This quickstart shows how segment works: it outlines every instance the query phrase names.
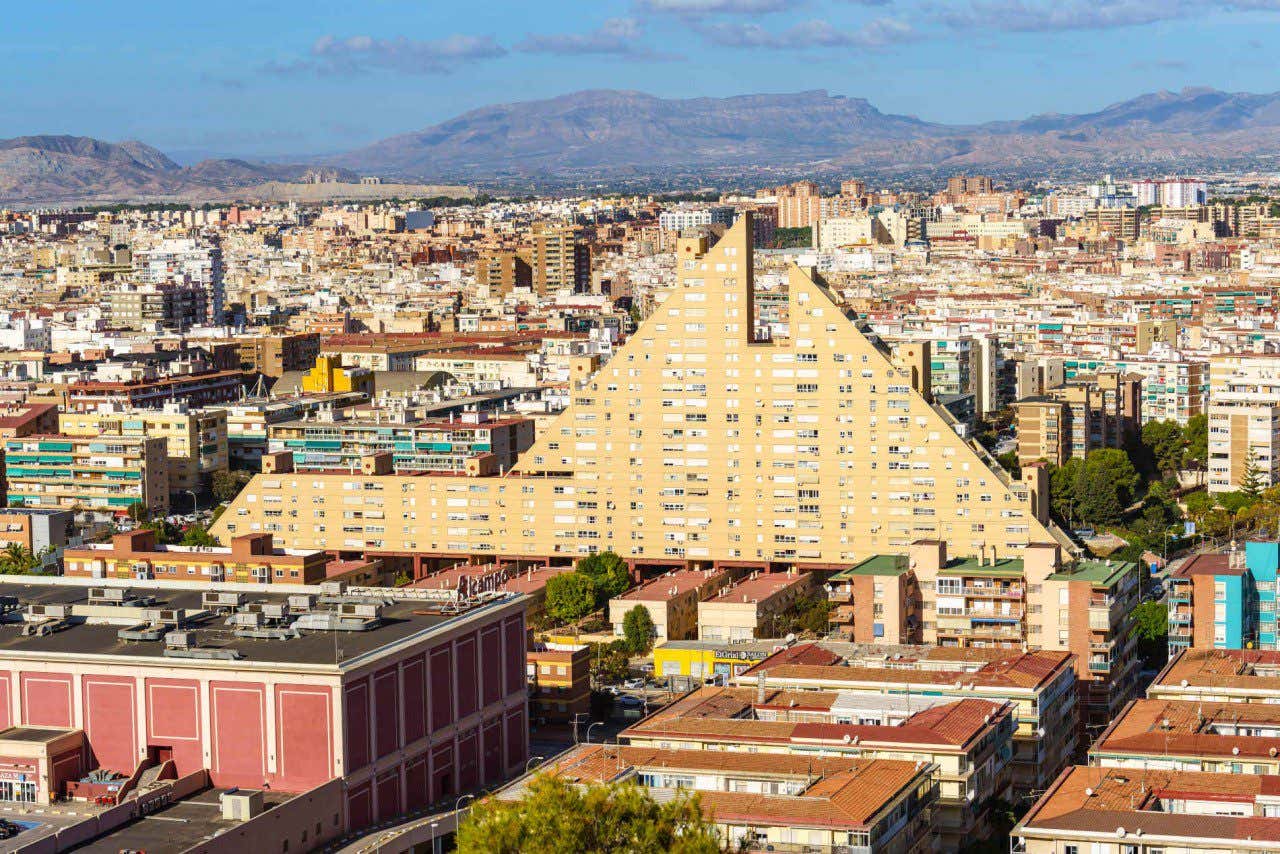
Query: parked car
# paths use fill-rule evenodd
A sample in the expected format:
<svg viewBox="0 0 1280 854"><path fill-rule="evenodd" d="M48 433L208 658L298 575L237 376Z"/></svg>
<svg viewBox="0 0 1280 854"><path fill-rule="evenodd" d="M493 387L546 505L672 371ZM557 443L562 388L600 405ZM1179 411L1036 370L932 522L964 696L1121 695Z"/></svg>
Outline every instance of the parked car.
<svg viewBox="0 0 1280 854"><path fill-rule="evenodd" d="M623 686L629 690L637 690L645 688L645 678L632 678L624 681Z"/></svg>

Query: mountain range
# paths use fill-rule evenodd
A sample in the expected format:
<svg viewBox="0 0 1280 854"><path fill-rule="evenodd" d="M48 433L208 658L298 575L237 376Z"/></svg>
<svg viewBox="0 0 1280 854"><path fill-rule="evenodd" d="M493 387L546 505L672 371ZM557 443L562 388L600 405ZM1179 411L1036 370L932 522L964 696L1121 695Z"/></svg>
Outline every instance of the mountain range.
<svg viewBox="0 0 1280 854"><path fill-rule="evenodd" d="M82 137L32 136L0 141L0 201L157 197L215 191L223 193L269 181L293 181L311 168L322 167L342 181L367 173L399 180L480 180L494 185L567 176L589 176L604 181L624 176L717 173L742 176L745 169L794 170L799 174L863 173L883 175L979 167L1028 174L1050 167L1106 168L1116 164L1158 164L1164 170L1210 162L1264 165L1280 152L1280 93L1254 94L1193 88L1142 95L1087 114L1041 114L1018 120L953 126L880 111L866 100L815 91L669 100L636 91L592 90L542 100L482 107L419 131L395 136L356 150L286 165L219 158L183 168L158 150L139 142L109 143Z"/></svg>

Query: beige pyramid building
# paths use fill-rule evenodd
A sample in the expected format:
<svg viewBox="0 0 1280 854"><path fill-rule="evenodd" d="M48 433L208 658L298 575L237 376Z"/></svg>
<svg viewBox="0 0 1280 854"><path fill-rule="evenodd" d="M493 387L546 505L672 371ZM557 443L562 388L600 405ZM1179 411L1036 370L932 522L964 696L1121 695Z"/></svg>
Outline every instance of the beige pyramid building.
<svg viewBox="0 0 1280 854"><path fill-rule="evenodd" d="M746 215L712 248L699 239L680 240L678 285L661 306L600 370L575 385L572 402L511 471L493 478L371 476L363 485L346 473L288 475L292 485L275 495L281 472L258 475L213 529L222 538L264 530L289 547L382 553L540 558L573 557L609 549L640 564L725 563L840 568L873 554L903 552L916 540L944 540L953 554L1019 557L1031 543L1063 543L1062 534L1048 527L1037 482L1014 482L980 448L957 435L949 415L917 391L919 372L895 363L846 316L829 291L799 268L790 269L787 308L790 337L770 339L755 320L750 217Z"/></svg>

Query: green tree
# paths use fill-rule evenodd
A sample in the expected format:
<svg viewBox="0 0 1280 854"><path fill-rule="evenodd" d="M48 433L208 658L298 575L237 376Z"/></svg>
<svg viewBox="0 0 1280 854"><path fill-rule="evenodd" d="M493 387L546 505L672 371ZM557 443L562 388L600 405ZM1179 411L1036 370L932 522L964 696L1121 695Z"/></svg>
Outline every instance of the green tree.
<svg viewBox="0 0 1280 854"><path fill-rule="evenodd" d="M1207 415L1199 414L1189 418L1183 431L1184 443L1184 451L1183 468L1202 472L1207 469L1208 457L1208 426Z"/></svg>
<svg viewBox="0 0 1280 854"><path fill-rule="evenodd" d="M228 502L234 499L248 482L249 476L247 472L221 470L213 473L211 484L212 495L220 502Z"/></svg>
<svg viewBox="0 0 1280 854"><path fill-rule="evenodd" d="M593 554L578 561L576 568L578 572L590 578L595 585L597 595L602 602L615 597L626 591L631 585L628 568L625 560L611 550L600 553Z"/></svg>
<svg viewBox="0 0 1280 854"><path fill-rule="evenodd" d="M1138 652L1148 668L1162 665L1167 658L1168 644L1168 607L1160 601L1147 601L1136 606L1133 611L1134 617L1133 631L1138 642Z"/></svg>
<svg viewBox="0 0 1280 854"><path fill-rule="evenodd" d="M630 674L630 653L625 638L606 643L596 643L591 645L591 674L597 685L612 684L625 680Z"/></svg>
<svg viewBox="0 0 1280 854"><path fill-rule="evenodd" d="M623 636L631 653L637 655L648 653L652 646L654 639L656 627L648 609L642 605L636 605L624 615L622 627L623 631Z"/></svg>
<svg viewBox="0 0 1280 854"><path fill-rule="evenodd" d="M205 526L197 523L187 528L181 539L181 545L197 547L215 547L221 545L218 539L211 535Z"/></svg>
<svg viewBox="0 0 1280 854"><path fill-rule="evenodd" d="M520 800L501 800L490 797L472 806L456 834L458 854L646 854L663 851L672 854L716 854L722 850L715 827L703 817L698 796L679 792L671 802L657 803L642 786L628 782L581 787L558 776L536 775Z"/></svg>
<svg viewBox="0 0 1280 854"><path fill-rule="evenodd" d="M998 463L1015 479L1021 479L1021 469L1017 452L1015 451L1011 451L995 456Z"/></svg>
<svg viewBox="0 0 1280 854"><path fill-rule="evenodd" d="M1075 490L1078 511L1082 519L1094 525L1114 524L1119 523L1127 507L1133 502L1134 494L1140 483L1140 476L1125 453L1118 449L1109 448L1093 451L1087 456L1076 477Z"/></svg>
<svg viewBox="0 0 1280 854"><path fill-rule="evenodd" d="M1055 515L1074 527L1081 519L1079 504L1076 492L1078 479L1084 462L1073 457L1061 466L1053 467L1050 472L1050 494L1051 508Z"/></svg>
<svg viewBox="0 0 1280 854"><path fill-rule="evenodd" d="M812 246L812 232L811 227L799 227L795 228L775 228L773 248L783 249L788 248L808 248Z"/></svg>
<svg viewBox="0 0 1280 854"><path fill-rule="evenodd" d="M26 575L35 573L42 563L40 558L22 545L17 543L9 543L0 554L0 574Z"/></svg>
<svg viewBox="0 0 1280 854"><path fill-rule="evenodd" d="M1264 474L1257 460L1254 450L1250 446L1246 459L1240 482L1240 492L1251 499L1256 499L1266 485Z"/></svg>
<svg viewBox="0 0 1280 854"><path fill-rule="evenodd" d="M580 572L570 572L555 576L546 583L546 609L551 616L563 622L572 622L585 616L595 609L597 592L595 584L589 576Z"/></svg>
<svg viewBox="0 0 1280 854"><path fill-rule="evenodd" d="M1142 442L1150 452L1157 470L1163 475L1172 475L1182 468L1186 447L1183 428L1175 420L1150 421L1142 426L1141 435Z"/></svg>
<svg viewBox="0 0 1280 854"><path fill-rule="evenodd" d="M141 501L135 501L130 504L127 509L127 514L130 519L139 523L148 521L150 514L146 506Z"/></svg>

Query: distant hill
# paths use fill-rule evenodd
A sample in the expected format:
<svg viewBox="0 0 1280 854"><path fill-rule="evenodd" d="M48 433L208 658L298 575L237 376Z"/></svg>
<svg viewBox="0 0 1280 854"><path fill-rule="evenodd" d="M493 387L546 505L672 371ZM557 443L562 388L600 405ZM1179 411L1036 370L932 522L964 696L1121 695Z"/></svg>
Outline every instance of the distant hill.
<svg viewBox="0 0 1280 854"><path fill-rule="evenodd" d="M85 202L208 195L272 181L291 181L316 168L312 165L261 164L238 160L208 160L184 168L153 147L134 141L112 143L86 137L45 135L0 139L0 203L29 202ZM331 167L322 170L341 180L355 180L355 174Z"/></svg>
<svg viewBox="0 0 1280 854"><path fill-rule="evenodd" d="M571 170L622 171L663 167L766 166L789 166L822 160L833 166L868 166L883 169L1081 161L1102 156L1160 160L1182 156L1226 156L1276 151L1280 142L1280 92L1266 95L1188 89L1147 94L1086 115L1043 114L1022 120L971 125L945 125L881 112L865 100L816 91L723 98L665 99L633 91L583 91L546 100L483 107L421 131L399 135L325 161L346 168L410 178L540 174Z"/></svg>
<svg viewBox="0 0 1280 854"><path fill-rule="evenodd" d="M353 151L296 164L213 158L183 168L158 150L137 141L110 143L82 136L28 136L0 141L0 203L121 200L144 198L224 198L242 188L294 181L318 166L344 182L366 173L407 182L511 182L586 174L602 178L710 174L753 174L756 180L769 180L769 170L819 176L855 173L897 175L936 170L985 168L1032 175L1063 166L1095 171L1116 166L1168 171L1214 162L1275 164L1280 155L1280 93L1254 94L1193 88L1145 94L1086 114L1041 114L1018 120L950 126L882 112L865 100L815 91L716 98L666 99L635 91L590 90L544 100L487 106L416 132L395 136Z"/></svg>

